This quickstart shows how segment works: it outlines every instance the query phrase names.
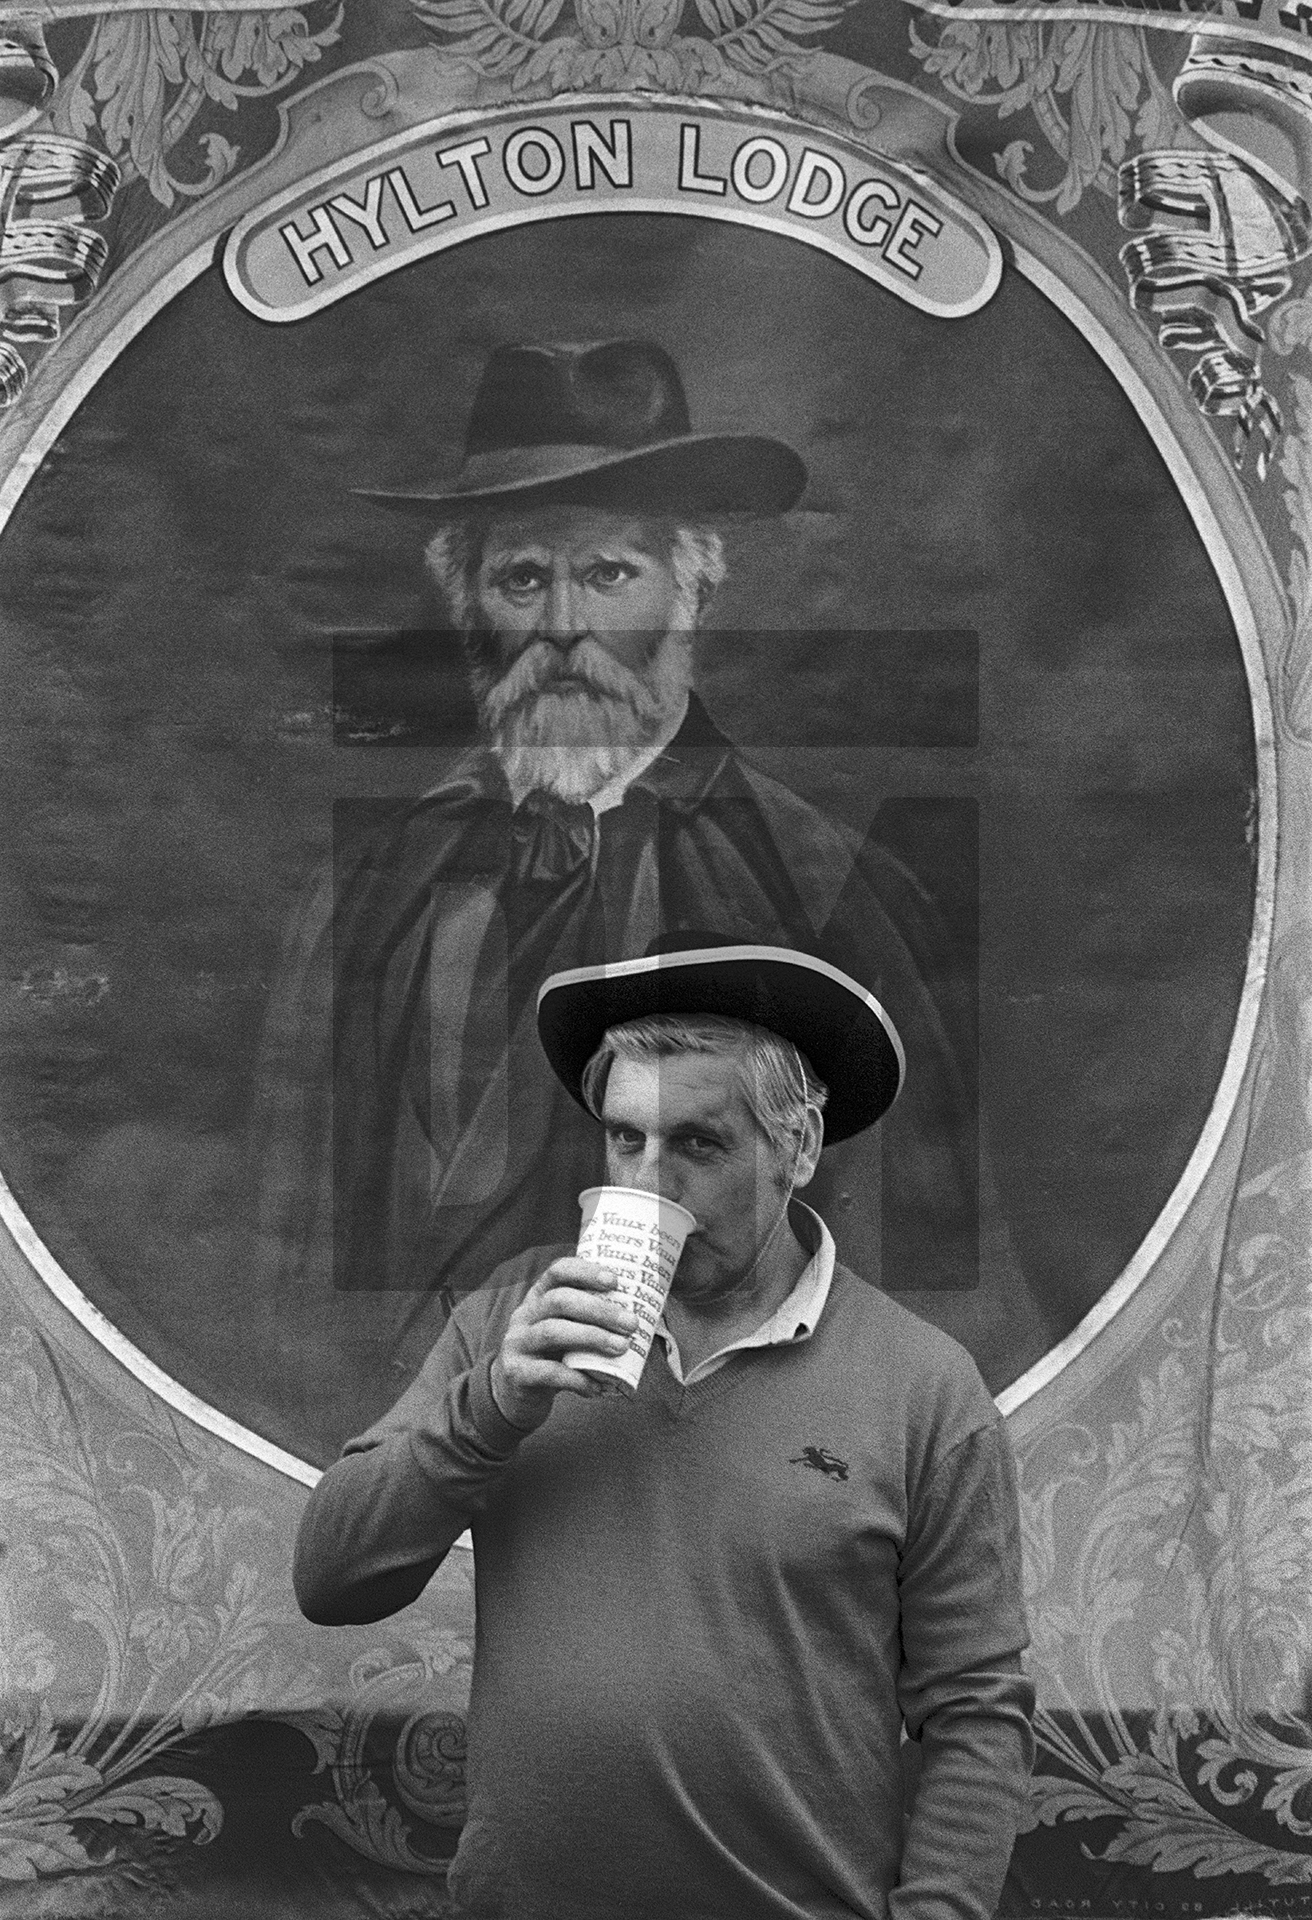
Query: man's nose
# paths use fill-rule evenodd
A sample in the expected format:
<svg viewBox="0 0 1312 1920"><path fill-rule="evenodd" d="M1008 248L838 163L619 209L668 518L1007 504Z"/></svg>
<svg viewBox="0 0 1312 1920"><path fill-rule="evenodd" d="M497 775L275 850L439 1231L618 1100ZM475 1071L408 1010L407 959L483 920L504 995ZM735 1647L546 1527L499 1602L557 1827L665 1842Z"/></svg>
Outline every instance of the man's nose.
<svg viewBox="0 0 1312 1920"><path fill-rule="evenodd" d="M581 592L567 571L553 574L548 591L544 616L544 637L559 645L568 647L581 637L584 630Z"/></svg>
<svg viewBox="0 0 1312 1920"><path fill-rule="evenodd" d="M625 1175L625 1183L642 1191L661 1194L670 1199L678 1199L678 1195L672 1191L670 1183L675 1175L675 1167L663 1163L658 1143L648 1141L636 1165L631 1164Z"/></svg>

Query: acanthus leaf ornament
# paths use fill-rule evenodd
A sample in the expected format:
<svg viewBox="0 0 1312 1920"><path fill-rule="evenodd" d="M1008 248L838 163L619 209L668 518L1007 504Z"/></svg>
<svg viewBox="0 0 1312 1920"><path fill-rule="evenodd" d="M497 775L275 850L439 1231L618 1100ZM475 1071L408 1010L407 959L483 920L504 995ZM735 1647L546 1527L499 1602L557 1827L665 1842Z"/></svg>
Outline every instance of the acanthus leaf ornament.
<svg viewBox="0 0 1312 1920"><path fill-rule="evenodd" d="M564 0L411 0L413 11L449 53L465 59L489 79L509 81L514 91L611 88L646 86L671 91L696 91L708 81L736 73L757 78L779 75L811 55L807 40L830 29L853 0L695 0L706 35L680 34L686 0L571 0L572 24L556 32Z"/></svg>
<svg viewBox="0 0 1312 1920"><path fill-rule="evenodd" d="M237 163L238 150L220 135L204 135L197 142L205 154L204 172L192 178L170 165L170 157L208 102L233 112L242 100L270 98L293 86L339 37L342 14L339 6L326 25L312 32L304 12L289 7L267 13L115 12L96 17L83 52L50 101L49 118L55 130L83 138L95 132L118 165L125 188L142 179L161 208L203 195L224 179Z"/></svg>
<svg viewBox="0 0 1312 1920"><path fill-rule="evenodd" d="M923 38L914 20L910 27L910 48L927 75L966 107L995 109L1000 122L1027 112L1063 171L1042 186L1030 176L1035 143L1018 137L992 157L997 172L1021 199L1063 215L1072 213L1090 189L1114 198L1118 167L1134 140L1160 140L1184 126L1157 69L1143 28L1058 20L1048 24L1025 19L1004 27L970 20L938 21L935 39Z"/></svg>
<svg viewBox="0 0 1312 1920"><path fill-rule="evenodd" d="M222 1504L214 1480L173 1438L135 1430L102 1440L92 1432L83 1384L58 1375L44 1342L23 1325L7 1337L0 1355L0 1491L7 1518L8 1552L0 1569L0 1884L105 1868L116 1858L115 1835L152 1834L203 1846L220 1834L225 1812L206 1783L176 1770L180 1748L198 1727L251 1712L284 1684L269 1640L283 1619L282 1602L253 1562L268 1523L252 1506ZM59 1705L62 1675L56 1649L82 1643L95 1652L95 1696L70 1713ZM150 1551L136 1557L143 1522Z"/></svg>
<svg viewBox="0 0 1312 1920"><path fill-rule="evenodd" d="M976 18L936 19L932 39L910 25L911 51L945 92L969 107L994 109L999 121L1027 113L1064 171L1044 185L1034 180L1035 141L1018 136L992 154L993 167L1020 200L1070 217L1090 189L1117 200L1120 224L1135 235L1120 251L1132 304L1156 329L1160 346L1192 357L1186 377L1191 397L1205 417L1232 425L1234 458L1241 468L1253 447L1258 478L1265 478L1282 425L1279 408L1262 377L1260 361L1267 318L1292 293L1294 270L1312 255L1312 163L1292 159L1312 152L1312 62L1302 48L1256 44L1233 32L1197 33L1170 87L1156 70L1148 29L1128 21L1098 23L1072 12L1049 20L1020 17L1003 25Z"/></svg>
<svg viewBox="0 0 1312 1920"><path fill-rule="evenodd" d="M1140 1376L1134 1415L1100 1434L1075 1424L1055 1431L1042 1458L1021 1462L1028 1607L1036 1665L1078 1674L1064 1705L1042 1701L1035 1724L1043 1765L1034 1777L1029 1826L1116 1820L1111 1838L1081 1848L1088 1858L1207 1879L1252 1875L1274 1888L1312 1886L1312 1755L1306 1695L1306 1596L1312 1561L1312 1405L1307 1394L1309 1217L1312 1212L1312 1160L1288 1127L1290 1109L1312 1125L1312 1098L1304 1065L1312 1032L1312 975L1299 951L1307 924L1275 963L1258 1054L1251 1144L1256 1168L1238 1187L1219 1258L1215 1298L1188 1319L1162 1323L1163 1358ZM1150 1644L1153 1698L1144 1717L1123 1710L1126 1689L1117 1665L1136 1626ZM1058 1542L1079 1532L1079 1551L1064 1559Z"/></svg>
<svg viewBox="0 0 1312 1920"><path fill-rule="evenodd" d="M357 1854L391 1869L424 1876L442 1872L454 1837L465 1816L465 1733L463 1676L470 1657L469 1645L449 1632L415 1622L403 1653L380 1647L352 1664L350 1703L281 1716L308 1739L316 1751L316 1772L329 1775L334 1797L304 1805L292 1820L292 1833L302 1839L315 1824L326 1827ZM371 1758L378 1745L391 1745L387 1786L380 1786ZM389 1731L401 1714L406 1717L394 1737ZM424 1823L418 1832L406 1813Z"/></svg>
<svg viewBox="0 0 1312 1920"><path fill-rule="evenodd" d="M340 9L326 27L312 32L302 12L287 8L267 12L205 13L129 10L101 15L90 23L85 48L61 83L36 19L7 21L0 52L0 408L13 404L25 390L31 359L58 341L64 314L96 293L109 256L108 242L98 228L121 189L143 179L154 201L166 208L207 193L236 169L238 148L214 129L197 137L202 168L191 175L171 169L169 156L207 102L233 110L243 98L263 98L287 89L339 37Z"/></svg>

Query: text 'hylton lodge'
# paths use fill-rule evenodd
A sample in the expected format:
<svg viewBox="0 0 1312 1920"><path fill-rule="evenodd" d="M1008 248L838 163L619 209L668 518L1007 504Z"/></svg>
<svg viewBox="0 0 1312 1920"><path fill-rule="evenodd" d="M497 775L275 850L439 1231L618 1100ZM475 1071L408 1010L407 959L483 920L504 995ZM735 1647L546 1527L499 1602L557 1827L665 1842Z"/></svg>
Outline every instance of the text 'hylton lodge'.
<svg viewBox="0 0 1312 1920"><path fill-rule="evenodd" d="M242 302L266 319L295 320L422 254L529 221L612 211L689 214L758 226L805 240L848 262L917 305L947 316L975 310L997 285L996 244L986 226L927 179L848 142L778 119L653 105L620 113L540 108L535 115L447 126L443 139L422 128L345 161L248 216L231 236L226 262L229 284Z"/></svg>

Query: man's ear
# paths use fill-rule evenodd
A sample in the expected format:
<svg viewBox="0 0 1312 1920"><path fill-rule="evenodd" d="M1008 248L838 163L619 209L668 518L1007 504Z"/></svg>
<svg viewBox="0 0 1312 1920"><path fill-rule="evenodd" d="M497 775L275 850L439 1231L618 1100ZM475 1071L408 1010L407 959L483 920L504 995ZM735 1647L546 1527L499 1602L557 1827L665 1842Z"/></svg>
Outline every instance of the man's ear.
<svg viewBox="0 0 1312 1920"><path fill-rule="evenodd" d="M823 1144L823 1119L820 1109L808 1102L803 1137L797 1154L792 1182L794 1192L803 1188L814 1178Z"/></svg>

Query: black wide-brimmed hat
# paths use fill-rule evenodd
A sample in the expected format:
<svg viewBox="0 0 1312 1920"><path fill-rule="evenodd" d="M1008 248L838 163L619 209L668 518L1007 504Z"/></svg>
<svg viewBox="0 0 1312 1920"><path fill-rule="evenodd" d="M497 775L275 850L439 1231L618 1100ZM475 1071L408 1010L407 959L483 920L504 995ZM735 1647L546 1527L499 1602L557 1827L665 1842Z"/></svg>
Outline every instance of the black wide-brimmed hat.
<svg viewBox="0 0 1312 1920"><path fill-rule="evenodd" d="M793 448L775 438L737 433L694 433L678 368L666 350L646 340L624 339L601 342L516 344L497 347L487 361L468 421L463 465L452 480L397 488L360 488L353 491L383 503L427 511L559 502L616 509L684 513L782 513L795 504L807 482L806 466Z"/></svg>
<svg viewBox="0 0 1312 1920"><path fill-rule="evenodd" d="M794 1043L830 1091L823 1118L827 1144L847 1138L877 1122L893 1103L905 1075L905 1055L893 1021L875 998L847 974L818 956L782 947L736 943L701 933L678 935L679 945L635 959L555 973L540 988L537 1009L539 1038L554 1073L581 1106L583 1072L610 1027L651 1014L716 1015L750 1022Z"/></svg>

